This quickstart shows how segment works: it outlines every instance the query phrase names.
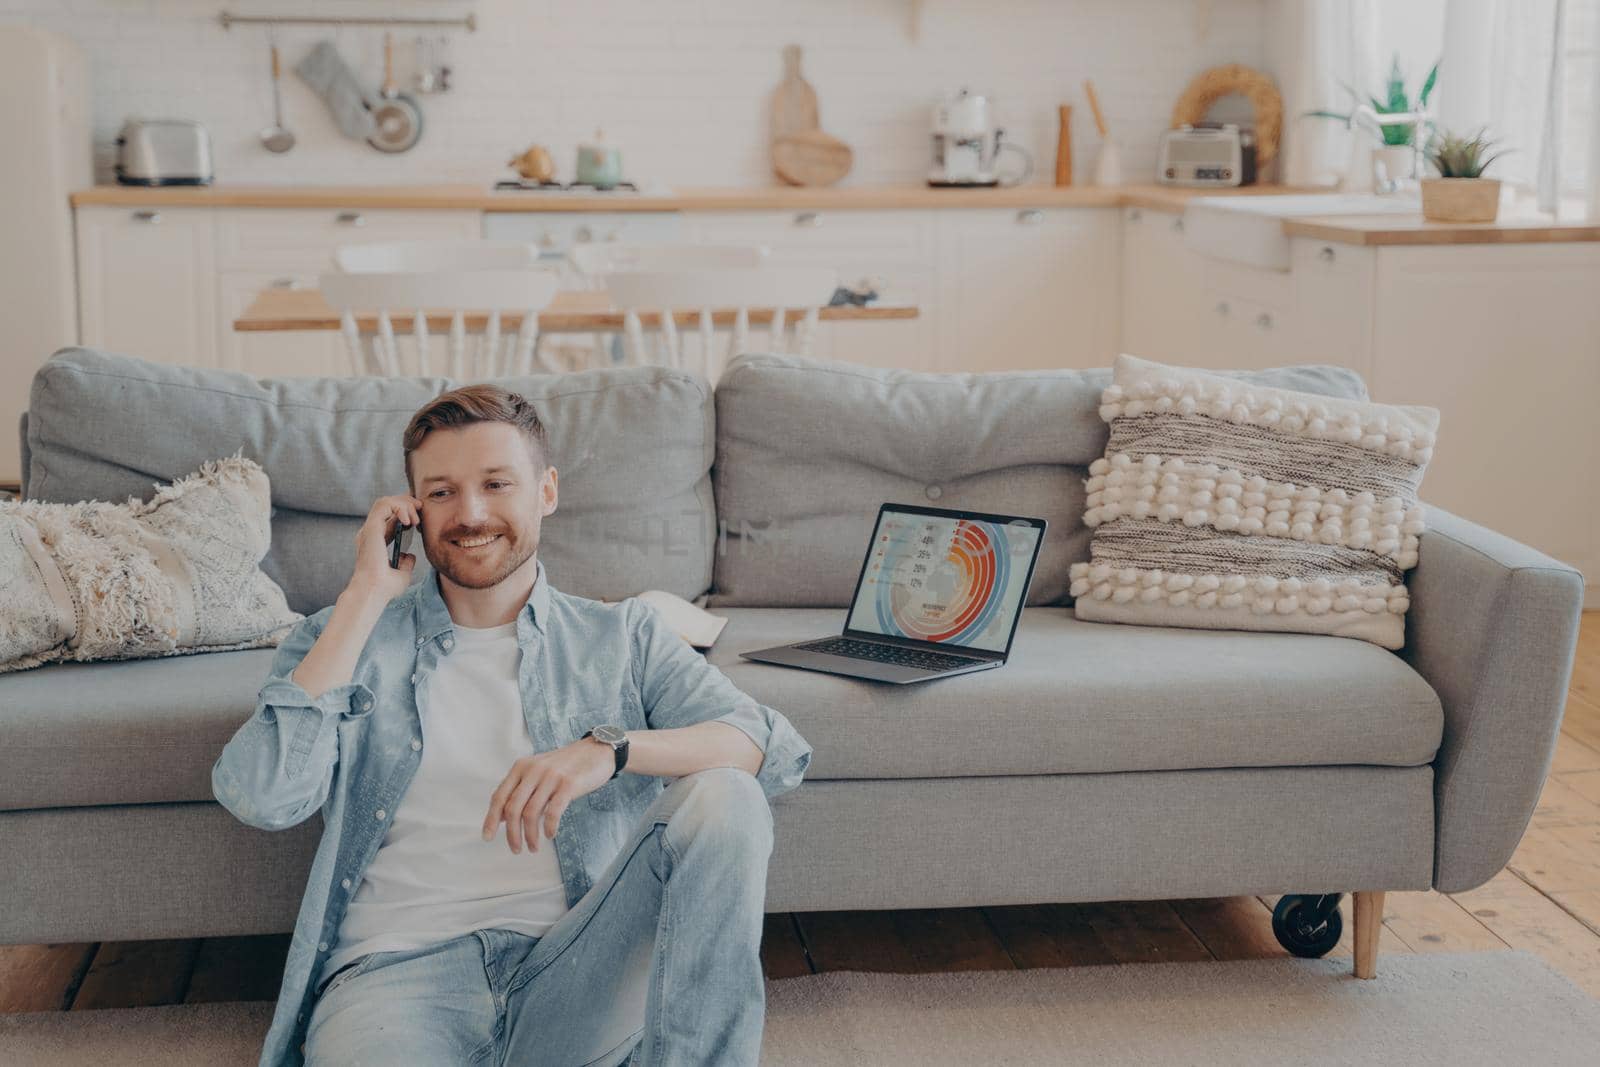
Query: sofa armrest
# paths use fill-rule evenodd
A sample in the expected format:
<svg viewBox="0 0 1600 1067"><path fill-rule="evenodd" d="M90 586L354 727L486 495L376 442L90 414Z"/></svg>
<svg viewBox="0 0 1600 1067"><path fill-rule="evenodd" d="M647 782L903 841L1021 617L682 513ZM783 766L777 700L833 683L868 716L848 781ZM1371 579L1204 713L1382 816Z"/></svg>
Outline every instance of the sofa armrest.
<svg viewBox="0 0 1600 1067"><path fill-rule="evenodd" d="M1434 887L1443 892L1463 891L1486 883L1508 863L1529 822L1550 767L1565 706L1584 600L1584 578L1577 570L1511 539L1430 505L1416 568L1409 577L1408 638L1402 656L1433 686L1444 708L1443 740L1434 762L1436 814Z"/></svg>

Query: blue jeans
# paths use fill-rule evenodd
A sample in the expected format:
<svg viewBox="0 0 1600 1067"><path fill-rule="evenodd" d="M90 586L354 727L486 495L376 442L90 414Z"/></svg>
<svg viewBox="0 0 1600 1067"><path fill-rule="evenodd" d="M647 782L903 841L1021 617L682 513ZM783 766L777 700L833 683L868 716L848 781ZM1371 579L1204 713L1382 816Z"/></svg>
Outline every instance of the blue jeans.
<svg viewBox="0 0 1600 1067"><path fill-rule="evenodd" d="M334 975L315 1001L304 1048L308 1065L477 1064L579 1067L622 1064L658 1065L757 1064L766 1010L760 948L773 821L768 801L753 775L735 768L712 768L676 779L655 799L626 845L588 892L541 939L502 929L478 930L427 948L372 953L359 957Z"/></svg>

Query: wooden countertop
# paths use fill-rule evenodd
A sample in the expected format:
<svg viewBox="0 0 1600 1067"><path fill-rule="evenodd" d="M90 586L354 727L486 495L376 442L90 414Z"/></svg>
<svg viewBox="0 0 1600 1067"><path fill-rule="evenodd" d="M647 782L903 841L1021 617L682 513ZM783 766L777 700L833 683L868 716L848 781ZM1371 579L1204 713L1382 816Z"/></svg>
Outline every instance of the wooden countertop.
<svg viewBox="0 0 1600 1067"><path fill-rule="evenodd" d="M494 191L473 185L361 186L230 185L150 188L104 185L70 194L72 205L465 210L489 212L614 212L748 210L793 211L967 208L1136 207L1178 213L1196 195L1258 196L1319 192L1274 184L1224 190L1200 190L1151 184L1110 187L1029 185L986 189L937 189L924 186L687 188L664 194L542 194ZM1600 241L1600 223L1586 220L1562 221L1541 217L1505 218L1490 224L1444 224L1393 214L1372 216L1345 215L1288 217L1283 223L1286 234L1356 245L1496 244Z"/></svg>
<svg viewBox="0 0 1600 1067"><path fill-rule="evenodd" d="M934 208L1116 207L1131 204L1177 211L1195 195L1257 195L1296 191L1282 186L1254 186L1233 190L1192 190L1151 184L1115 187L1030 185L987 189L939 189L923 186L694 188L673 190L668 194L546 194L494 191L471 185L404 186L309 186L231 185L144 188L115 185L98 186L71 194L72 205L392 209L450 209L495 212L543 212L745 210L853 210Z"/></svg>
<svg viewBox="0 0 1600 1067"><path fill-rule="evenodd" d="M1585 220L1557 221L1542 216L1526 217L1503 217L1492 223L1440 223L1426 221L1418 215L1336 215L1332 216L1305 216L1283 219L1283 230L1290 236L1307 236L1331 242L1373 246L1547 243L1589 242L1600 241L1600 223Z"/></svg>

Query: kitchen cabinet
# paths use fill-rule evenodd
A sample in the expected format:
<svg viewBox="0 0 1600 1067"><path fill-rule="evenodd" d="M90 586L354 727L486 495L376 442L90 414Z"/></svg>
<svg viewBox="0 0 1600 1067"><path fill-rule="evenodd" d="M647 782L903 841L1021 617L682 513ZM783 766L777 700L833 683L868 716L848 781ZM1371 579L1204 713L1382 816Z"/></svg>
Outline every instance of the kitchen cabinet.
<svg viewBox="0 0 1600 1067"><path fill-rule="evenodd" d="M217 267L221 270L273 271L311 276L333 268L333 251L340 245L416 240L475 240L480 236L481 216L477 211L457 210L230 208L216 210Z"/></svg>
<svg viewBox="0 0 1600 1067"><path fill-rule="evenodd" d="M446 210L230 208L215 210L219 365L258 376L309 376L347 373L349 359L340 333L238 333L231 324L260 291L272 287L316 288L318 274L332 269L334 252L341 245L417 240L475 240L480 236L480 213L469 210ZM401 338L404 357L414 361L409 338Z"/></svg>
<svg viewBox="0 0 1600 1067"><path fill-rule="evenodd" d="M922 311L916 320L819 324L812 355L890 368L937 370L939 282L937 272L938 215L932 211L807 210L790 212L740 211L687 213L685 221L686 239L697 243L762 245L770 248L770 263L830 267L838 271L839 285L854 287L867 277L882 283L879 302L886 305L915 305Z"/></svg>
<svg viewBox="0 0 1600 1067"><path fill-rule="evenodd" d="M867 211L863 210L775 212L741 211L691 213L686 229L690 239L703 243L761 244L771 249L771 262L834 267L845 286L870 278L881 280L880 303L917 305L918 320L823 325L813 355L902 369L960 371L1106 366L1117 350L1119 235L1115 208L1030 208Z"/></svg>
<svg viewBox="0 0 1600 1067"><path fill-rule="evenodd" d="M1248 369L1299 363L1330 363L1359 371L1376 402L1432 405L1440 410L1438 442L1423 481L1423 499L1532 545L1592 576L1600 575L1600 494L1593 490L1592 468L1600 452L1600 426L1589 415L1600 377L1600 243L1365 246L1292 238L1289 271L1273 271L1212 260L1185 247L1178 216L1129 210L1124 217L1123 351L1149 358L1199 367Z"/></svg>
<svg viewBox="0 0 1600 1067"><path fill-rule="evenodd" d="M1593 469L1600 456L1600 426L1593 414L1600 378L1600 244L1576 244L1379 248L1376 259L1375 360L1369 384L1376 400L1429 403L1442 411L1437 444L1424 481L1424 498L1480 522L1577 567L1593 582L1600 573L1600 498Z"/></svg>
<svg viewBox="0 0 1600 1067"><path fill-rule="evenodd" d="M142 208L91 206L77 209L76 228L80 337L83 344L159 362L203 366L218 366L213 221L210 209L178 207Z"/></svg>
<svg viewBox="0 0 1600 1067"><path fill-rule="evenodd" d="M1377 302L1376 281L1377 249L1329 242L1308 238L1294 238L1291 242L1291 276L1293 281L1294 305L1287 336L1296 361L1341 365L1360 372L1371 388L1375 375L1373 342L1375 321L1371 310ZM1282 363L1284 356L1280 350L1275 361Z"/></svg>
<svg viewBox="0 0 1600 1067"><path fill-rule="evenodd" d="M936 314L941 344L938 369L952 371L1103 367L1109 365L1118 350L1120 321L1119 282L1121 252L1119 216L1115 208L1022 208L949 211L939 214L939 295Z"/></svg>
<svg viewBox="0 0 1600 1067"><path fill-rule="evenodd" d="M1207 303L1201 280L1204 265L1202 257L1188 249L1184 241L1181 216L1134 207L1123 209L1121 277L1121 350L1147 359L1215 369L1225 366L1214 342L1202 343L1199 334L1212 329L1207 313L1213 306Z"/></svg>
<svg viewBox="0 0 1600 1067"><path fill-rule="evenodd" d="M262 377L344 373L348 362L338 333L236 333L231 324L259 291L274 286L316 286L318 273L332 268L334 250L340 245L402 240L476 240L480 231L480 213L470 210L395 210L162 207L148 209L87 205L77 209L80 324L83 343L156 361L233 369Z"/></svg>
<svg viewBox="0 0 1600 1067"><path fill-rule="evenodd" d="M1193 251L1186 243L1181 215L1128 207L1123 216L1122 313L1121 326L1122 350L1142 357L1207 369L1258 369L1290 362L1315 362L1349 366L1370 380L1374 250L1298 237L1291 242L1292 270L1275 271L1222 262Z"/></svg>

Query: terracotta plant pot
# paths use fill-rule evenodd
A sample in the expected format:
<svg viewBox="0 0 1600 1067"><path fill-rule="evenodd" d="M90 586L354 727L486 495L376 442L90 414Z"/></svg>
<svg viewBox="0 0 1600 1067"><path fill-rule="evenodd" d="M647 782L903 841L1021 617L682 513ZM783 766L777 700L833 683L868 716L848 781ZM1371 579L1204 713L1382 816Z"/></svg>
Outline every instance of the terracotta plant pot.
<svg viewBox="0 0 1600 1067"><path fill-rule="evenodd" d="M1497 179L1467 178L1425 178L1421 183L1423 216L1427 221L1458 223L1483 223L1495 221L1498 213L1501 182Z"/></svg>

